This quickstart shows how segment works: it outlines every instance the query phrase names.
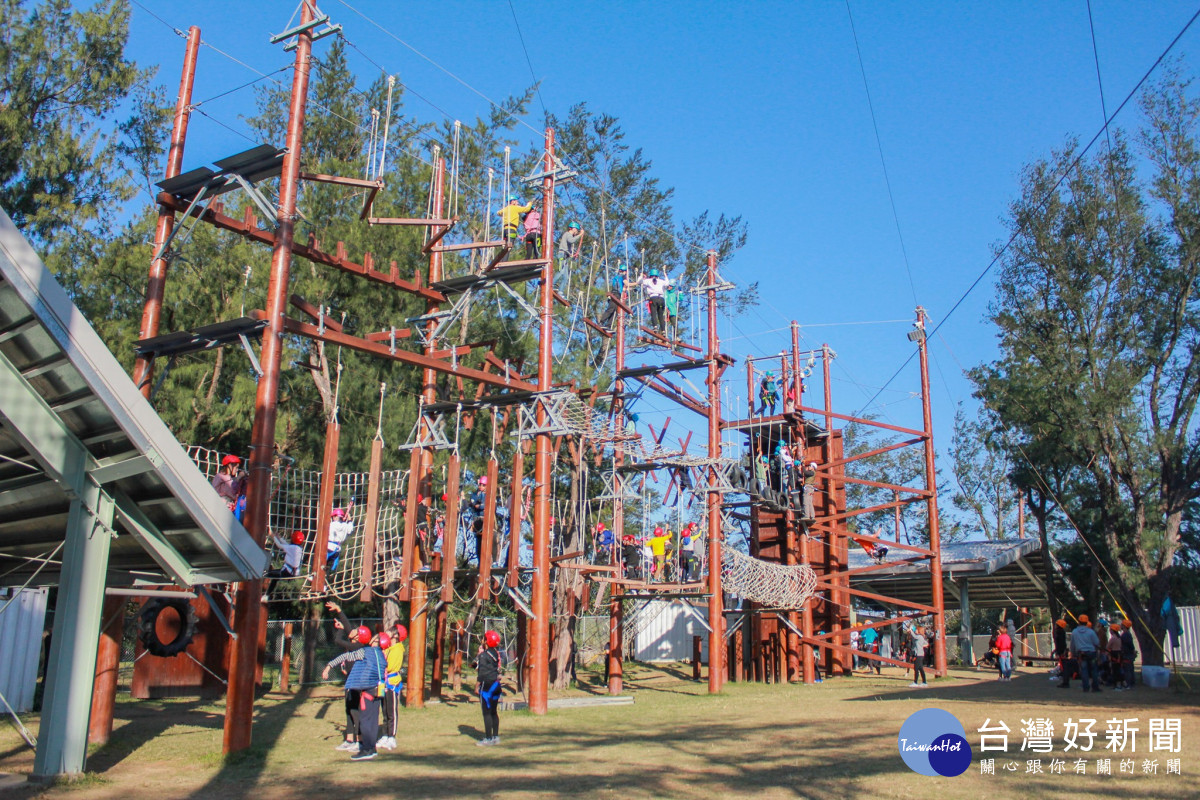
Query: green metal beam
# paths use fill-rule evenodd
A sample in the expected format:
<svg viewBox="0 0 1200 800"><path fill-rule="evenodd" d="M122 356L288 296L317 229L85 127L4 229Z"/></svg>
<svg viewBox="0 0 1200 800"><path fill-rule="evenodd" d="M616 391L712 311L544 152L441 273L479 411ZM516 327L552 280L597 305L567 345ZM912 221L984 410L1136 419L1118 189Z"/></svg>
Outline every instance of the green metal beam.
<svg viewBox="0 0 1200 800"><path fill-rule="evenodd" d="M116 508L116 512L124 527L174 580L181 585L191 585L195 582L193 569L187 561L175 548L153 522L132 500L122 492L113 491Z"/></svg>

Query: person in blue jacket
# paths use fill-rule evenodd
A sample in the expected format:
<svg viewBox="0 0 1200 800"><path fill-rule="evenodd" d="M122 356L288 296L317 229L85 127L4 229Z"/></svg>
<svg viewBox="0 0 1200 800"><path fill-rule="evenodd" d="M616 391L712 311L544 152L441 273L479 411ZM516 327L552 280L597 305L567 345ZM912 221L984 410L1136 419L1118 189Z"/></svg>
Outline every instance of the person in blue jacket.
<svg viewBox="0 0 1200 800"><path fill-rule="evenodd" d="M380 648L378 634L372 635L365 626L360 626L359 631L367 641L365 647L343 653L328 663L321 677L326 680L331 668L349 663L353 663L345 685L347 691L359 691L359 749L351 758L354 762L376 758L380 716L382 688L387 678L387 657Z"/></svg>
<svg viewBox="0 0 1200 800"><path fill-rule="evenodd" d="M616 272L611 281L611 293L617 297L624 299L627 274L627 266L619 261ZM599 323L611 332L616 315L619 308L618 304L610 296L604 315Z"/></svg>

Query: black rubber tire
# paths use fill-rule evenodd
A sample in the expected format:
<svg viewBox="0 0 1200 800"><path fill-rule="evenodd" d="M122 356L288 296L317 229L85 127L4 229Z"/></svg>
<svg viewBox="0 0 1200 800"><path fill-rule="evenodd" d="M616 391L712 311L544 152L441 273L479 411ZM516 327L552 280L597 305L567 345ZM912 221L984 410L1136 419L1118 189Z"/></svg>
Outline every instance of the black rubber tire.
<svg viewBox="0 0 1200 800"><path fill-rule="evenodd" d="M198 621L195 611L187 599L153 598L143 606L138 622L139 636L147 652L158 657L173 657L183 652L191 642L196 632ZM163 642L157 635L157 618L167 608L173 608L177 613L181 621L180 633L170 642Z"/></svg>

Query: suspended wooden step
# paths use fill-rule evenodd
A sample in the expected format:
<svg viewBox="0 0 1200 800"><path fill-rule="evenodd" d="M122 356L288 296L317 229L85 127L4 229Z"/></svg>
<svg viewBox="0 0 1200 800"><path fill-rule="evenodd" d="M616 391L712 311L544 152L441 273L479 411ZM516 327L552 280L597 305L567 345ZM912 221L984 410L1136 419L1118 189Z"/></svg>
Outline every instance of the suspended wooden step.
<svg viewBox="0 0 1200 800"><path fill-rule="evenodd" d="M505 244L503 240L497 241L473 242L443 245L432 250L434 252L449 252L491 248L496 247L504 247Z"/></svg>
<svg viewBox="0 0 1200 800"><path fill-rule="evenodd" d="M411 226L417 227L424 226L447 226L452 225L457 221L453 219L400 218L385 217L368 217L367 221L369 225L378 225Z"/></svg>

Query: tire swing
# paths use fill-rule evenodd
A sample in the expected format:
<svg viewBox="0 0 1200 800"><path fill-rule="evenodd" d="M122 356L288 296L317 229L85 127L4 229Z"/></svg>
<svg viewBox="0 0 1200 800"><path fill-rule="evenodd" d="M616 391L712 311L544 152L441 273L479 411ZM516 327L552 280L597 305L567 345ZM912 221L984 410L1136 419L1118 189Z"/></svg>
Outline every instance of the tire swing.
<svg viewBox="0 0 1200 800"><path fill-rule="evenodd" d="M186 599L152 598L143 608L139 615L138 627L140 639L146 651L152 655L165 658L173 657L183 652L191 642L196 632L198 621L195 610ZM180 622L179 632L170 642L164 642L158 635L157 625L160 615L168 608L173 609L178 615Z"/></svg>

